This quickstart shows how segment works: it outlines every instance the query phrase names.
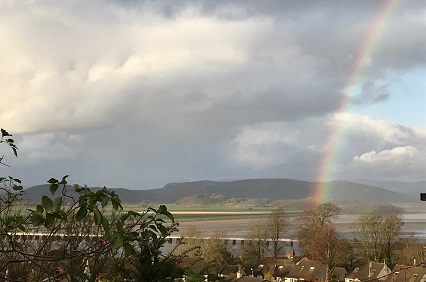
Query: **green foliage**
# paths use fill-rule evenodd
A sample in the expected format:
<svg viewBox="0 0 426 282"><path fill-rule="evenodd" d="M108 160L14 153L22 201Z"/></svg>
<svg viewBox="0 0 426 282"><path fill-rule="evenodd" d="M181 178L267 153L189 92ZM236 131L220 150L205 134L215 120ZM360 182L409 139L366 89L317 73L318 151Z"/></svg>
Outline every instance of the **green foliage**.
<svg viewBox="0 0 426 282"><path fill-rule="evenodd" d="M2 143L6 143L12 150L14 154L16 157L18 156L17 151L18 148L17 147L14 143L14 139L10 138L12 137L12 135L8 133L5 129L1 128L0 131L1 131L0 144ZM3 163L1 162L3 157L1 158L0 159L0 163Z"/></svg>
<svg viewBox="0 0 426 282"><path fill-rule="evenodd" d="M2 185L0 188L0 230L9 231L17 229L24 231L25 229L25 219L24 217L13 212L14 203L20 200L22 196L23 192L22 193L23 188L20 180L10 176L8 177L0 177L0 185Z"/></svg>
<svg viewBox="0 0 426 282"><path fill-rule="evenodd" d="M15 203L21 200L23 193L23 187L21 184L21 180L17 178L10 176L5 177L0 177L0 230L2 230L6 233L18 229L24 232L26 225L26 218L13 212ZM17 152L18 148L15 144L11 134L6 131L5 129L1 128L0 131L1 131L0 144L4 143L8 145L12 150L15 156L18 156ZM3 162L3 155L0 159L0 164L2 165L9 166Z"/></svg>
<svg viewBox="0 0 426 282"><path fill-rule="evenodd" d="M160 249L166 241L166 237L176 230L178 225L166 206L162 205L157 209L150 207L143 212L123 211L120 197L114 192L105 188L93 192L89 187L77 185L68 185L68 174L60 178L50 178L48 182L51 195L42 195L40 203L33 209L18 209L22 202L23 188L19 179L11 177L0 177L1 190L0 199L0 247L2 255L0 259L0 280L4 278L1 273L10 272L10 276L19 275L29 281L37 281L58 275L53 269L60 267L72 281L93 281L101 277L121 281L128 274L138 277L135 281L148 281L141 278L149 276L149 281L171 281L183 274L177 266L179 257L162 255ZM0 143L6 143L17 157L17 147L7 130L2 129ZM117 277L117 272L113 265L120 265L128 270L121 277ZM105 211L108 207L112 207L112 215L106 216ZM20 267L26 269L26 273L12 272ZM42 233L40 240L36 240L32 233ZM108 263L109 269L102 269Z"/></svg>
<svg viewBox="0 0 426 282"><path fill-rule="evenodd" d="M205 281L205 277L203 275L195 273L195 272L190 269L187 269L185 272L186 279L184 280L187 282L203 282Z"/></svg>
<svg viewBox="0 0 426 282"><path fill-rule="evenodd" d="M134 255L126 259L121 260L121 267L117 268L120 275L121 279L132 279L132 281L144 282L159 281L169 281L171 282L178 278L182 277L183 271L178 267L179 257L175 256L170 256L162 257L160 252L153 245L147 244L139 244L139 251Z"/></svg>
<svg viewBox="0 0 426 282"><path fill-rule="evenodd" d="M177 230L178 223L174 222L174 216L168 211L166 206L162 205L157 209L151 207L141 214L130 211L121 215L115 223L115 231L110 234L113 238L111 244L111 248L122 248L124 252L125 257L116 264L115 271L120 279L134 279L131 281L174 281L174 279L182 277L183 272L178 266L179 262L185 255L172 255L174 254L163 255L161 249L167 240L167 237ZM126 222L132 223L134 224L126 224ZM130 230L126 231L130 226Z"/></svg>
<svg viewBox="0 0 426 282"><path fill-rule="evenodd" d="M64 261L72 259L89 257L93 254L101 254L111 251L121 250L124 256L121 262L127 265L139 264L137 268L129 268L121 274L125 277L129 275L133 277L150 277L154 279L154 275L159 276L158 280L148 280L152 281L168 281L169 277L178 278L182 273L177 266L178 257L168 257L162 256L160 249L166 241L166 237L170 236L172 232L176 231L178 225L174 220L173 216L163 204L158 209L150 207L145 211L140 213L132 211L123 212L120 198L114 192L104 188L95 192L88 188L77 185L72 186L72 192L77 193L78 198L74 199L69 190L65 176L61 181L52 178L48 181L54 194L61 190L61 197L42 195L41 204L37 205L35 209L27 210L28 214L24 217L14 217L14 223L27 227L41 227L46 229L51 239L57 234L62 234L64 226L73 222L84 222L92 217L94 226L102 230L98 239L107 241L107 249L102 249L95 245L85 250L77 249L69 250L77 254L65 254L58 257L57 261ZM104 215L104 208L111 204L114 211L120 215L111 219ZM32 262L47 259L39 255L28 260ZM13 246L9 246L9 253L17 253ZM8 223L11 228L17 227ZM8 222L12 222L10 217Z"/></svg>

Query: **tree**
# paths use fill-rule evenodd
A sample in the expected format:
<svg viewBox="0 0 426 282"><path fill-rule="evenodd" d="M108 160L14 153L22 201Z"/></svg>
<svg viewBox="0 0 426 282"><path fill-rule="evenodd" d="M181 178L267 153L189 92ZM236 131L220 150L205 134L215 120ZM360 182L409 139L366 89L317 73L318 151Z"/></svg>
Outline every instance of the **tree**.
<svg viewBox="0 0 426 282"><path fill-rule="evenodd" d="M241 247L241 260L244 264L247 269L257 266L259 261L264 258L268 255L268 231L267 226L265 221L256 221L251 225L248 233L245 239L245 243Z"/></svg>
<svg viewBox="0 0 426 282"><path fill-rule="evenodd" d="M334 204L330 203L323 203L310 210L307 211L308 215L311 215L311 219L316 225L321 226L325 224L326 223L330 223L330 220L335 217L341 213L341 209Z"/></svg>
<svg viewBox="0 0 426 282"><path fill-rule="evenodd" d="M300 244L305 254L308 258L318 260L325 264L326 268L326 281L328 281L332 270L335 264L338 252L338 245L340 236L335 227L331 222L331 218L335 217L340 213L340 209L336 205L329 203L323 203L304 212L298 220L297 233Z"/></svg>
<svg viewBox="0 0 426 282"><path fill-rule="evenodd" d="M384 257L390 264L394 263L393 260L393 252L395 251L395 247L401 233L401 229L404 224L400 215L396 212L391 212L383 215L383 221L381 225L382 244L384 245Z"/></svg>
<svg viewBox="0 0 426 282"><path fill-rule="evenodd" d="M358 238L361 242L364 252L364 257L368 260L378 261L381 256L380 239L380 233L381 215L377 214L367 214L359 217L354 223L353 232Z"/></svg>
<svg viewBox="0 0 426 282"><path fill-rule="evenodd" d="M230 263L234 262L234 258L232 254L228 251L227 247L223 239L226 235L219 233L208 236L202 233L194 227L193 227L188 230L180 240L181 244L176 248L178 254L184 253L187 255L194 257L199 257L199 259L204 261L211 266L210 270L211 269L215 271L217 275L221 269L226 265Z"/></svg>
<svg viewBox="0 0 426 282"><path fill-rule="evenodd" d="M424 253L424 245L420 240L419 238L414 235L416 234L409 234L411 235L407 237L402 240L401 245L401 251L398 263L400 264L409 265L414 265L418 263L418 262L422 262L425 254Z"/></svg>
<svg viewBox="0 0 426 282"><path fill-rule="evenodd" d="M343 267L346 269L353 269L353 265L357 262L357 258L355 254L354 248L351 242L346 238L340 238L338 241L337 245L337 249L334 260L335 266Z"/></svg>
<svg viewBox="0 0 426 282"><path fill-rule="evenodd" d="M157 270L167 270L167 280L181 274L176 267L175 257L162 255L160 249L166 237L176 230L177 224L166 206L162 205L157 209L150 207L142 212L124 211L119 196L106 188L93 191L88 187L77 185L69 186L66 175L59 180L54 178L48 180L51 196L43 195L40 203L33 209L17 209L21 203L23 188L19 179L11 177L0 177L1 190L0 197L0 278L9 281L19 281L18 278L27 281L37 281L51 277L65 276L71 281L89 279L90 272L94 272L94 260L98 261L121 253L123 258L129 263L124 265L128 267L132 261L138 261L140 268L137 273L153 273ZM0 144L6 143L17 157L18 150L10 133L1 128ZM101 276L110 279L117 279L116 274L107 268ZM45 233L40 240L35 240L34 231ZM15 279L13 275L13 269L21 269L20 275ZM149 281L166 281L164 275L156 280L155 277ZM0 165L7 165L1 156ZM112 212L111 217L106 211ZM86 225L90 222L91 226Z"/></svg>
<svg viewBox="0 0 426 282"><path fill-rule="evenodd" d="M369 214L360 216L354 223L353 232L358 237L362 244L364 251L364 255L367 260L372 260L379 261L386 260L388 264L392 265L394 256L395 246L399 239L399 237L403 223L400 215L396 212L392 212L385 214Z"/></svg>
<svg viewBox="0 0 426 282"><path fill-rule="evenodd" d="M226 265L234 261L232 254L228 251L226 246L222 238L223 238L222 234L215 234L204 240L202 240L200 249L201 253L201 257L207 262L211 264L213 268L216 272L217 275L221 269Z"/></svg>
<svg viewBox="0 0 426 282"><path fill-rule="evenodd" d="M150 212L148 216L156 226L154 230L145 230L131 238L131 255L122 257L116 266L117 277L120 281L128 279L139 282L164 281L175 281L175 279L182 277L184 273L182 269L178 267L179 262L186 256L185 252L176 255L173 250L167 254L163 254L161 249L167 241L167 237L177 230L178 223L174 222L173 217L168 211L166 207L163 205L157 210L150 208ZM165 224L165 216L171 219L170 224Z"/></svg>
<svg viewBox="0 0 426 282"><path fill-rule="evenodd" d="M186 254L187 256L194 257L201 257L201 247L200 245L202 241L203 235L195 226L191 226L191 227L184 232L183 232L178 244L175 249L175 253L180 254Z"/></svg>
<svg viewBox="0 0 426 282"><path fill-rule="evenodd" d="M195 273L195 272L190 269L187 269L185 272L185 281L188 282L204 282L205 280L205 279L204 275Z"/></svg>
<svg viewBox="0 0 426 282"><path fill-rule="evenodd" d="M334 264L337 252L337 247L339 240L339 235L334 225L327 223L325 223L314 233L314 237L309 242L308 248L309 248L311 258L319 261L323 263L326 267L326 274L325 281L329 281Z"/></svg>
<svg viewBox="0 0 426 282"><path fill-rule="evenodd" d="M269 237L273 244L273 255L276 259L279 255L279 253L284 246L284 245L280 244L280 240L288 227L288 221L283 208L279 206L279 208L274 209L267 219L266 225L268 232Z"/></svg>
<svg viewBox="0 0 426 282"><path fill-rule="evenodd" d="M322 203L312 208L307 210L299 217L297 221L298 223L296 229L297 236L301 247L305 254L305 255L309 255L309 246L313 246L311 242L315 236L315 233L321 230L322 226L327 223L331 223L331 219L339 215L341 210L336 205L329 203Z"/></svg>

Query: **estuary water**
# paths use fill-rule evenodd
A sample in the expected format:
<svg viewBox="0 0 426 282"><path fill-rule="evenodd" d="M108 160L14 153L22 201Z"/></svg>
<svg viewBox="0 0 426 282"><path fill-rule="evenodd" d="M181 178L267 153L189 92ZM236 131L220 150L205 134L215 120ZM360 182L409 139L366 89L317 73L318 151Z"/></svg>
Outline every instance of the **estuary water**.
<svg viewBox="0 0 426 282"><path fill-rule="evenodd" d="M426 213L406 213L401 215L404 223L402 227L402 236L408 236L413 233L418 238L426 240ZM344 214L346 215L341 215L333 221L337 225L339 230L344 236L349 238L353 238L355 236L351 232L351 228L355 220L359 218L360 214Z"/></svg>
<svg viewBox="0 0 426 282"><path fill-rule="evenodd" d="M168 252L172 250L180 236L186 237L189 234L195 235L194 230L197 232L196 236L206 237L216 237L223 238L227 245L228 250L232 252L234 255L238 255L241 249L253 223L260 219L219 219L217 220L209 220L181 222L179 227L179 231L173 234L171 241L164 246L163 251ZM407 213L402 215L404 223L402 230L402 236L408 236L412 233L421 240L426 240L426 213ZM334 219L333 223L335 223L340 233L345 237L349 239L356 238L351 230L354 221L359 218L360 214L344 214ZM295 252L296 255L300 255L301 251L296 240L295 232L290 229L284 236L286 241L282 242L283 246L282 255L289 253ZM296 222L296 217L291 220Z"/></svg>
<svg viewBox="0 0 426 282"><path fill-rule="evenodd" d="M217 220L206 220L202 221L180 222L179 231L174 235L179 236L184 236L191 232L194 228L201 234L206 237L211 236L217 236L229 238L245 238L250 231L250 227L257 219L219 219ZM407 236L410 234L414 233L416 237L426 240L426 213L407 213L402 215L403 222L402 231L403 236ZM339 232L344 236L353 240L354 236L351 230L354 221L359 218L360 214L343 214L333 220L337 227ZM287 235L290 240L295 238L290 229Z"/></svg>

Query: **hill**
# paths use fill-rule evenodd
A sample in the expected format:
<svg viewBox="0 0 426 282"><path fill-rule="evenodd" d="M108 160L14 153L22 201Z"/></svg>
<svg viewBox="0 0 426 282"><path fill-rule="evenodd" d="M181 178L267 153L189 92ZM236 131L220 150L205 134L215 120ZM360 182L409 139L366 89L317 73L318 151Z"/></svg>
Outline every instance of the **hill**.
<svg viewBox="0 0 426 282"><path fill-rule="evenodd" d="M174 203L182 198L200 195L221 195L225 198L260 199L289 200L295 200L304 199L315 195L317 182L302 181L290 179L247 179L227 182L208 181L204 181L173 183L168 184L161 188L148 190L131 190L123 188L113 188L121 198L123 202L134 203L146 202L167 204ZM335 181L327 183L327 200L343 200L355 202L400 203L403 202L409 202L413 200L405 195L378 187L346 181ZM30 202L39 202L42 195L50 195L48 185L40 185L26 189L24 198Z"/></svg>
<svg viewBox="0 0 426 282"><path fill-rule="evenodd" d="M413 199L418 200L420 193L426 193L426 181L413 182L391 181L384 181L362 180L355 180L354 182L360 183L364 184L383 188L387 190L403 193Z"/></svg>
<svg viewBox="0 0 426 282"><path fill-rule="evenodd" d="M39 203L42 196L45 195L51 196L51 193L49 189L49 184L42 184L44 185L39 185L28 188L24 190L24 195L23 197L24 201L31 203ZM145 190L133 190L121 188L112 188L109 190L114 190L120 197L122 201L126 203L138 203L144 201L140 192ZM101 189L104 187L91 187L92 191L96 191ZM73 190L73 187L68 185L67 187L70 191ZM70 193L73 197L77 197L77 193ZM58 195L61 193L59 189L56 194Z"/></svg>

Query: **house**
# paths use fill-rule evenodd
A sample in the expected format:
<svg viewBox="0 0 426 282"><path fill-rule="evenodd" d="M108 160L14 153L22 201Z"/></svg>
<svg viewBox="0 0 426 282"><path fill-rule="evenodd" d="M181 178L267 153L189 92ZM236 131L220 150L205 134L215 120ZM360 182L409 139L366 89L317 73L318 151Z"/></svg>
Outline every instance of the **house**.
<svg viewBox="0 0 426 282"><path fill-rule="evenodd" d="M305 257L304 258L290 259L286 258L282 259L267 258L261 261L262 263L256 268L252 270L252 276L263 279L267 276L272 276L274 281L292 282L303 281L313 282L324 281L326 276L326 266L317 261L311 260ZM335 267L332 272L330 279L334 281L345 281L346 269L339 267Z"/></svg>
<svg viewBox="0 0 426 282"><path fill-rule="evenodd" d="M283 281L287 282L306 281L324 281L326 274L326 266L316 261L307 259L308 258L302 258L298 263L294 265L286 275Z"/></svg>
<svg viewBox="0 0 426 282"><path fill-rule="evenodd" d="M245 273L243 269L237 265L225 265L220 271L220 272L218 276L221 277L227 277L236 275L238 272L241 276L245 275Z"/></svg>
<svg viewBox="0 0 426 282"><path fill-rule="evenodd" d="M267 281L261 278L259 278L248 276L243 276L238 278L234 276L235 277L231 277L225 278L219 281L226 282L262 282Z"/></svg>
<svg viewBox="0 0 426 282"><path fill-rule="evenodd" d="M387 275L391 272L390 270L385 263L371 262L369 262L362 265L359 267L355 267L352 271L348 273L345 279L345 282L355 282L367 280L372 281L382 281L386 279L386 275Z"/></svg>
<svg viewBox="0 0 426 282"><path fill-rule="evenodd" d="M341 281L341 282L345 281L345 279L347 272L345 268L341 267L334 267L331 276L331 280L336 281Z"/></svg>
<svg viewBox="0 0 426 282"><path fill-rule="evenodd" d="M197 274L203 275L206 279L211 279L214 277L221 279L224 281L241 281L239 280L227 280L225 279L237 278L241 278L246 274L242 268L237 265L226 265L217 272L217 270L214 266L214 264L209 263L204 260L200 257L186 257L179 263L179 267L184 270L188 270L188 269Z"/></svg>
<svg viewBox="0 0 426 282"><path fill-rule="evenodd" d="M285 281L285 279L293 268L297 266L294 264L283 264L277 266L273 275L274 279L277 281Z"/></svg>
<svg viewBox="0 0 426 282"><path fill-rule="evenodd" d="M287 274L291 266L294 265L294 261L291 257L290 259L286 257L282 258L275 258L269 257L261 260L259 265L255 268L252 270L252 274L254 277L261 278L265 278L265 276L269 275L275 278L280 277L284 277L285 274Z"/></svg>
<svg viewBox="0 0 426 282"><path fill-rule="evenodd" d="M255 268L251 269L251 276L258 278L262 278L262 279L269 273L267 272L273 271L273 266L272 266L268 264L261 263Z"/></svg>
<svg viewBox="0 0 426 282"><path fill-rule="evenodd" d="M401 265L396 265L393 269L391 274L390 275L386 277L385 282L426 282L426 268L420 267L409 266Z"/></svg>
<svg viewBox="0 0 426 282"><path fill-rule="evenodd" d="M210 269L210 264L206 263L202 258L198 257L185 257L179 262L178 266L182 269L190 269L194 272L198 274L203 274L208 273L209 267Z"/></svg>

